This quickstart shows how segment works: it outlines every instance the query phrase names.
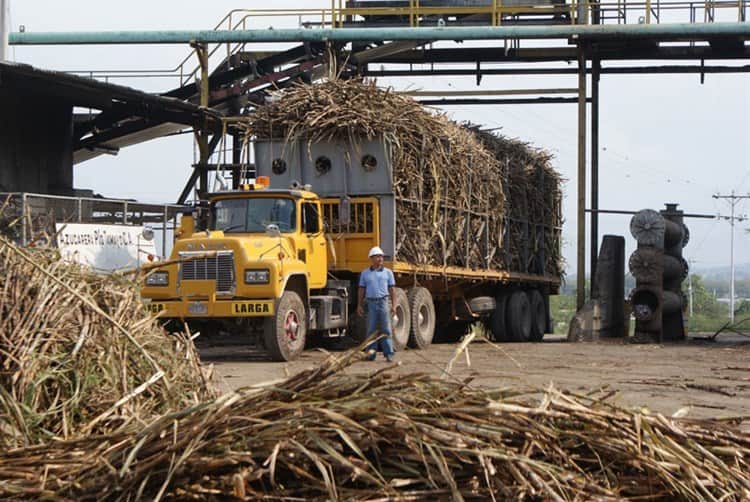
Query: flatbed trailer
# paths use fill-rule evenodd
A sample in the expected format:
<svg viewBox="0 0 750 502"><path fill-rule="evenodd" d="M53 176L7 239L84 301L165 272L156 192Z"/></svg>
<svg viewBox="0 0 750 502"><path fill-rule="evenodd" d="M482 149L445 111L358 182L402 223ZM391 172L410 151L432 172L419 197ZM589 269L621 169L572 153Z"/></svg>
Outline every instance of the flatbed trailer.
<svg viewBox="0 0 750 502"><path fill-rule="evenodd" d="M388 146L377 140L358 144L287 144L271 142L256 142L257 184L209 195L203 214L185 214L170 262L158 266L147 279L142 295L151 310L167 320L219 323L263 345L277 361L298 358L308 336L367 338L363 319L355 314L359 274L369 266L368 249L379 245L386 253L386 266L393 270L396 282L393 336L396 349L429 347L435 337L454 340L464 333L472 322L483 321L496 341L538 341L550 330L549 295L558 293L560 278L546 273L540 252L523 254L532 271L497 269L488 258L484 267L461 267L445 261L418 263L403 259L399 252L409 235L397 232L398 199L394 194ZM462 259L469 264L472 256L490 256L489 232L472 240ZM552 224L539 229L540 236L527 224L523 233L535 239L554 233L559 241L559 226ZM486 213L465 210L460 216L468 229L475 218L489 220ZM361 157L366 168L352 167L351 159Z"/></svg>

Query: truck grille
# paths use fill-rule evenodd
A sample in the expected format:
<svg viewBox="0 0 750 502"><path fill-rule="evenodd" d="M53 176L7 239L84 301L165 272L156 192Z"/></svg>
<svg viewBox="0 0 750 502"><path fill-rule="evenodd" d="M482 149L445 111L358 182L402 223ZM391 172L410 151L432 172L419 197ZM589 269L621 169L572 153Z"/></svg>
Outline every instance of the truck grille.
<svg viewBox="0 0 750 502"><path fill-rule="evenodd" d="M229 250L217 251L215 255L205 256L207 252L179 252L180 259L189 259L180 263L180 280L216 280L216 293L232 293L234 288L234 266L233 251Z"/></svg>

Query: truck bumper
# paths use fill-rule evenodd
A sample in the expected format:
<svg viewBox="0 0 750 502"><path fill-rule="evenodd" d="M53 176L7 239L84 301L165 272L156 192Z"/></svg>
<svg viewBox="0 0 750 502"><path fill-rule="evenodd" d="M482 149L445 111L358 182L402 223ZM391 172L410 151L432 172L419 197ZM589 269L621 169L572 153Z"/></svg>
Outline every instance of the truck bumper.
<svg viewBox="0 0 750 502"><path fill-rule="evenodd" d="M238 299L232 300L218 300L214 301L204 300L170 300L166 301L158 300L143 299L143 303L148 311L162 318L220 318L243 317L267 317L275 314L275 300L271 299L242 300Z"/></svg>

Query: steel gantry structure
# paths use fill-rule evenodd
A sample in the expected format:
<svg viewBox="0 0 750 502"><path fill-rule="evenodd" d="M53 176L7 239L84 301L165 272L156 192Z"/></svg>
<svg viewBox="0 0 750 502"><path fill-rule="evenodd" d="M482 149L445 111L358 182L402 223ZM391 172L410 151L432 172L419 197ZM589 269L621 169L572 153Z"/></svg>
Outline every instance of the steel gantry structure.
<svg viewBox="0 0 750 502"><path fill-rule="evenodd" d="M586 212L591 214L591 269L595 271L598 245L599 125L599 81L602 74L644 73L661 74L748 72L750 66L705 64L714 60L742 61L750 58L750 24L745 22L747 0L698 2L647 0L643 2L536 2L490 0L481 5L448 6L420 4L419 0L410 0L400 7L384 7L376 2L337 2L327 9L233 11L212 31L130 31L110 32L12 33L9 42L14 45L150 44L190 44L200 53L202 64L191 72L185 70L186 60L169 74L179 71L179 86L163 96L197 102L230 115L245 112L261 99L272 85L277 87L301 79L313 80L332 53L343 63L343 76L475 76L478 86L485 75L578 75L576 89L509 90L473 93L469 96L419 96L422 102L439 105L464 104L577 103L577 287L579 308L585 300ZM92 157L100 145L117 147L118 139L136 134L145 139L165 134L163 127L147 134L154 124L131 123L116 113L102 112L87 131L84 124L77 151L82 159ZM211 141L204 137L203 152L183 195L183 200L194 182L205 191L211 151L219 137L215 132ZM300 28L251 29L253 19L284 14L298 15ZM252 50L253 44L300 44L294 47L276 51ZM209 74L207 57L221 51L221 63ZM694 61L694 64L653 65L653 61ZM474 47L459 47L450 44L465 41L487 42ZM534 63L566 62L566 66L537 68ZM612 61L638 61L630 66L607 66ZM687 22L672 22L678 12L687 14ZM497 67L509 63L528 63L532 67ZM548 41L544 45L522 46L529 40ZM590 112L590 157L586 154ZM591 191L590 206L586 204L587 181ZM126 71L112 77L132 75ZM728 17L731 22L716 22ZM240 157L235 146L235 161Z"/></svg>

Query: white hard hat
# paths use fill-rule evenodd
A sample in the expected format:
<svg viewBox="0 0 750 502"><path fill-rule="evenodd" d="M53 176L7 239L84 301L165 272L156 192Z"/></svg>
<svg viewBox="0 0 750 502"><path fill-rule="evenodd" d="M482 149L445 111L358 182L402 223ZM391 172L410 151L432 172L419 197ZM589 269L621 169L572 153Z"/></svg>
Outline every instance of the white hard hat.
<svg viewBox="0 0 750 502"><path fill-rule="evenodd" d="M380 247L376 246L372 248L371 248L368 254L368 257L372 257L378 255L384 255L383 251Z"/></svg>

